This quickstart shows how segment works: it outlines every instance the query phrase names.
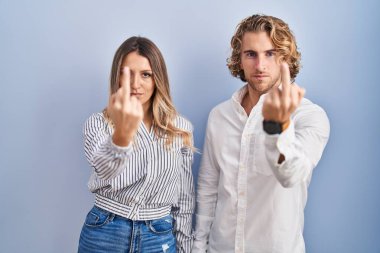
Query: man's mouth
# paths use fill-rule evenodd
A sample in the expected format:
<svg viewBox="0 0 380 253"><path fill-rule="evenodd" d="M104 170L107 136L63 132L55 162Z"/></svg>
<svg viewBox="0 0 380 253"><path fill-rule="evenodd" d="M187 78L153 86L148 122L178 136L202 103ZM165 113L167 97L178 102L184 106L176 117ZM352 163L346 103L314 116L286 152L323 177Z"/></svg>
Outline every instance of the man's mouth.
<svg viewBox="0 0 380 253"><path fill-rule="evenodd" d="M262 79L268 77L268 75L254 75L254 78L258 79Z"/></svg>

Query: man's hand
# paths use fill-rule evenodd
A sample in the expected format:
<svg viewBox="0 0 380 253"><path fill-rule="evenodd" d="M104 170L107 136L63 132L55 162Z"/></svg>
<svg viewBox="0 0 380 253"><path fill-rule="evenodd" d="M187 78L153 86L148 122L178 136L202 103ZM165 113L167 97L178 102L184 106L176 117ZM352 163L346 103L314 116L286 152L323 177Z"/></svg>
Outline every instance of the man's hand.
<svg viewBox="0 0 380 253"><path fill-rule="evenodd" d="M136 97L130 96L130 71L128 67L126 67L122 70L122 74L120 82L120 87L115 93L110 95L109 102L107 109L107 112L111 119L114 125L113 141L116 145L123 146L128 146L132 140L138 129L139 125L142 120L144 115L142 105Z"/></svg>
<svg viewBox="0 0 380 253"><path fill-rule="evenodd" d="M293 85L290 80L290 74L289 67L287 63L283 62L281 65L281 75L282 91L277 87L275 87L269 92L264 101L262 112L265 121L273 121L281 123L285 123L289 122L291 115L299 105L304 95L305 90L294 83Z"/></svg>

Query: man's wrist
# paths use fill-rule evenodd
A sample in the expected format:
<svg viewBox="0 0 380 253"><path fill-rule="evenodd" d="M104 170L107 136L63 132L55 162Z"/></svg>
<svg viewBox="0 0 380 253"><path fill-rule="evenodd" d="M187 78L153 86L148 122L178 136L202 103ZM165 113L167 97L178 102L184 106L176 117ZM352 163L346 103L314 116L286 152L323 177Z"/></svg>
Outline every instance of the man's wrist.
<svg viewBox="0 0 380 253"><path fill-rule="evenodd" d="M289 127L290 123L290 119L289 119L283 123L282 124L282 132L283 132Z"/></svg>
<svg viewBox="0 0 380 253"><path fill-rule="evenodd" d="M290 120L288 120L282 123L271 120L264 120L263 123L263 128L266 133L271 135L276 134L280 134L288 128L290 124Z"/></svg>

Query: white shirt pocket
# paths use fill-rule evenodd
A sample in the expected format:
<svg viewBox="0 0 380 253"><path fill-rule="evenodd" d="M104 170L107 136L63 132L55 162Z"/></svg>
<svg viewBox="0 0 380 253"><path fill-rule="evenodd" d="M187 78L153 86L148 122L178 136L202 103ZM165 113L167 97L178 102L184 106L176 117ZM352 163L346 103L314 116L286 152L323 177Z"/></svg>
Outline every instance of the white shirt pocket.
<svg viewBox="0 0 380 253"><path fill-rule="evenodd" d="M265 143L264 145L265 134L263 133L259 133L251 136L249 149L250 149L249 155L249 159L248 161L251 166L253 171L261 174L267 176L274 176L269 163L266 157L265 150Z"/></svg>

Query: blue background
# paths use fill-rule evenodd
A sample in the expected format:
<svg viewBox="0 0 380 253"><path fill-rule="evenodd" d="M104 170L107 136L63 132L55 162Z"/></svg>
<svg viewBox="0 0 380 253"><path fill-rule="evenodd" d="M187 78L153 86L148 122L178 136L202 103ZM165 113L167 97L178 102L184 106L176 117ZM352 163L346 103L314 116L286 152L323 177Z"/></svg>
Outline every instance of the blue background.
<svg viewBox="0 0 380 253"><path fill-rule="evenodd" d="M321 253L380 252L380 198L379 133L379 48L380 3L374 0L356 1L200 1L136 1L64 0L56 1L0 0L0 181L0 252L75 252L81 228L86 214L92 206L93 198L86 185L90 174L90 169L84 157L81 132L83 123L91 113L102 110L107 102L109 73L114 52L125 39L133 35L150 37L161 49L168 67L174 101L179 111L194 123L195 131L195 145L202 149L207 116L212 107L231 96L243 83L230 75L225 65L230 51L229 42L239 21L255 13L264 13L276 16L286 21L294 32L302 55L302 68L296 82L307 89L306 96L327 111L331 125L331 136L323 157L314 173L310 188L305 220L305 238L308 253ZM197 175L200 156L194 162L194 174Z"/></svg>

